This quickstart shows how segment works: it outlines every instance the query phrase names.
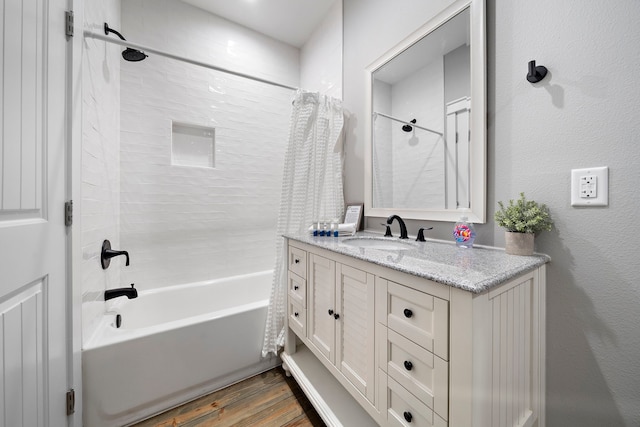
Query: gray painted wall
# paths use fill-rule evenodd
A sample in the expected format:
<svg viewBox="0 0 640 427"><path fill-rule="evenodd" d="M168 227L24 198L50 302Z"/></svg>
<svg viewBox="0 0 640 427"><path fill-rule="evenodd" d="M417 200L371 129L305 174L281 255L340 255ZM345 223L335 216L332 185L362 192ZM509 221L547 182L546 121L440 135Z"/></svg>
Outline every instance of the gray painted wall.
<svg viewBox="0 0 640 427"><path fill-rule="evenodd" d="M542 0L535 2L487 0L488 68L488 224L478 225L478 244L504 246L503 232L491 220L498 200L517 198L519 191L549 206L557 228L537 237L537 250L552 256L548 270L547 321L547 425L565 427L640 426L640 290L638 245L640 200L634 183L640 182L640 107L640 83L636 81L640 64L640 0L620 0L615 2ZM363 201L363 168L365 96L364 68L424 22L425 18L447 3L416 0L344 0L344 105L351 115L347 124L345 197L348 202ZM609 206L604 208L574 208L570 206L570 169L608 165L610 184ZM535 86L526 81L527 62L533 59L549 68L549 77ZM452 223L429 223L435 227L432 237L450 239ZM409 232L414 234L421 222L408 221ZM378 217L368 221L373 229L380 229Z"/></svg>
<svg viewBox="0 0 640 427"><path fill-rule="evenodd" d="M444 103L447 104L451 102L470 95L471 91L470 82L470 47L467 45L463 45L444 55L444 72L446 77L444 81Z"/></svg>

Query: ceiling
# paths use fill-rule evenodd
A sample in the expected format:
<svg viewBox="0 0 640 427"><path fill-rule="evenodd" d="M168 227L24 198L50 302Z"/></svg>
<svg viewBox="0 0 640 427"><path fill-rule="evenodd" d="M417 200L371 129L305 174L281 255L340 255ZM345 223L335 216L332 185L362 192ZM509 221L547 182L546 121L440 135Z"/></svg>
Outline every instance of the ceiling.
<svg viewBox="0 0 640 427"><path fill-rule="evenodd" d="M291 45L301 47L309 38L313 31L320 23L332 5L336 0L181 0L184 2L207 11Z"/></svg>

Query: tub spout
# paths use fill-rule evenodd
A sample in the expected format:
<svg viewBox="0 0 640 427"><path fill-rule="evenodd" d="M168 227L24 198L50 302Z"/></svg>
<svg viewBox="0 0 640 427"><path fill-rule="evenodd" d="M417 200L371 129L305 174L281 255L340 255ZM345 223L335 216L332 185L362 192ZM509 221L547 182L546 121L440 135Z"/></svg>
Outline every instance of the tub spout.
<svg viewBox="0 0 640 427"><path fill-rule="evenodd" d="M129 299L137 298L138 294L136 289L134 288L134 284L131 284L131 288L119 288L115 289L105 290L104 296L106 301L116 297L125 296Z"/></svg>

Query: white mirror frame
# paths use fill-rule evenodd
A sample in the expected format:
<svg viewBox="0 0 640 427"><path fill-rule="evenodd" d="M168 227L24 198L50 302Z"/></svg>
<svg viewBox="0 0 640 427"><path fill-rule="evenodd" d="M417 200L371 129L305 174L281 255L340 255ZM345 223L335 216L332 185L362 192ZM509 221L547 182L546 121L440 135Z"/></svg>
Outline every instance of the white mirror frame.
<svg viewBox="0 0 640 427"><path fill-rule="evenodd" d="M384 55L367 67L365 72L367 113L365 117L365 216L370 217L386 217L395 214L407 219L446 221L457 221L460 217L460 210L453 210L376 208L372 206L373 196L372 158L373 142L373 73L378 69L466 8L470 8L470 23L471 105L471 128L472 143L470 147L470 205L469 220L476 223L486 223L486 73L486 43L485 0L456 0L452 4L398 44Z"/></svg>

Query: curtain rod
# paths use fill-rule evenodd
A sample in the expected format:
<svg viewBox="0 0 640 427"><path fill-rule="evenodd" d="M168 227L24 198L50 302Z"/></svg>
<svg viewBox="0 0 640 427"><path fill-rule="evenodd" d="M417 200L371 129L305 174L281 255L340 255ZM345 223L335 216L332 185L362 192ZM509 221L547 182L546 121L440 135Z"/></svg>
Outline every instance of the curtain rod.
<svg viewBox="0 0 640 427"><path fill-rule="evenodd" d="M92 38L126 47L128 47L152 53L169 58L214 70L260 82L279 87L296 91L299 88L279 83L258 77L234 71L203 62L166 52L146 46L141 45L127 40L121 40L101 34L86 30L84 32L84 37Z"/></svg>
<svg viewBox="0 0 640 427"><path fill-rule="evenodd" d="M443 133L426 128L407 121L402 120L383 113L375 112L373 114L375 119L375 116L379 115L384 117L404 124L424 130L429 132L434 133L442 137Z"/></svg>

